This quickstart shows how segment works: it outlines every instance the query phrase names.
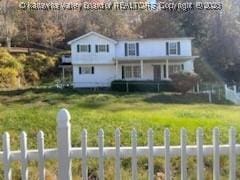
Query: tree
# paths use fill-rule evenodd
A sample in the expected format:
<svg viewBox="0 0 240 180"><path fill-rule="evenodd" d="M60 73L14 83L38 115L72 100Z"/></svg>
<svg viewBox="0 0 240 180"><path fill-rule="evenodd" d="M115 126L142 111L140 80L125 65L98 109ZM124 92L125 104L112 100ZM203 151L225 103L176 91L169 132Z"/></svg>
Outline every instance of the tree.
<svg viewBox="0 0 240 180"><path fill-rule="evenodd" d="M17 26L15 23L16 11L16 1L12 0L4 0L0 1L0 27L1 31L0 32L0 36L4 37L5 38L5 42L7 47L11 47L11 42L12 38L16 35L18 31Z"/></svg>
<svg viewBox="0 0 240 180"><path fill-rule="evenodd" d="M144 37L151 38L155 38L160 37L158 38L169 37L176 37L182 34L182 33L174 19L172 18L168 12L160 11L161 12L151 13L147 14L147 16L142 16L142 21L140 25L138 26L137 31L140 34Z"/></svg>
<svg viewBox="0 0 240 180"><path fill-rule="evenodd" d="M223 80L228 81L239 81L239 76L240 70L232 68L234 66L238 66L240 63L240 35L239 37L240 31L240 22L238 18L239 9L236 5L234 0L226 0L224 5L224 11L216 13L212 16L209 22L210 24L210 32L207 41L206 45L202 49L202 55L211 66L216 70L218 74L220 74Z"/></svg>

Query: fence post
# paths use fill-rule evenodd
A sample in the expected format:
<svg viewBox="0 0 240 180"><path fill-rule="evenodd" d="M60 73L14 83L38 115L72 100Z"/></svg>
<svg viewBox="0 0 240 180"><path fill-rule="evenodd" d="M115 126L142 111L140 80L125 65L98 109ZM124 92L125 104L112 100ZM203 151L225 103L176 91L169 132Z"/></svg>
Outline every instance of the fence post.
<svg viewBox="0 0 240 180"><path fill-rule="evenodd" d="M237 88L235 84L233 87L233 88L235 95L237 92Z"/></svg>
<svg viewBox="0 0 240 180"><path fill-rule="evenodd" d="M228 89L227 84L225 84L224 86L225 96L225 100L227 97L227 89L228 91L227 87Z"/></svg>
<svg viewBox="0 0 240 180"><path fill-rule="evenodd" d="M165 153L164 151L165 161L165 180L169 180L171 179L170 168L170 133L168 128L167 127L164 131L164 145Z"/></svg>
<svg viewBox="0 0 240 180"><path fill-rule="evenodd" d="M212 90L210 91L208 91L209 104L210 103L212 103Z"/></svg>
<svg viewBox="0 0 240 180"><path fill-rule="evenodd" d="M58 158L58 167L59 165L58 172L58 180L72 180L71 163L70 153L71 149L71 131L70 118L71 120L70 114L67 109L62 109L58 112L57 116L56 121L57 119L57 138Z"/></svg>
<svg viewBox="0 0 240 180"><path fill-rule="evenodd" d="M4 176L4 180L12 180L12 175L11 164L10 153L11 155L10 144L10 137L8 133L6 131L2 137L3 149L3 164Z"/></svg>
<svg viewBox="0 0 240 180"><path fill-rule="evenodd" d="M197 84L197 92L199 95L200 91L200 86L198 82Z"/></svg>
<svg viewBox="0 0 240 180"><path fill-rule="evenodd" d="M181 180L186 180L187 178L187 156L186 152L187 138L187 133L185 129L183 127L181 130L180 140L181 142Z"/></svg>

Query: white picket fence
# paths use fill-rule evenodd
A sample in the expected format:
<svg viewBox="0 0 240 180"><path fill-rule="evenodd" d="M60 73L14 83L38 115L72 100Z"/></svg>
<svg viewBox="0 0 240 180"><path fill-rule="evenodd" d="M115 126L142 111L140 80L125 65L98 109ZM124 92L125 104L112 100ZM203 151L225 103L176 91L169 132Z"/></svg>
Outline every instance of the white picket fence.
<svg viewBox="0 0 240 180"><path fill-rule="evenodd" d="M238 105L240 105L240 92L237 92L237 88L235 84L232 88L233 89L229 88L226 84L225 87L225 98L230 101Z"/></svg>
<svg viewBox="0 0 240 180"><path fill-rule="evenodd" d="M196 136L196 145L187 145L187 133L185 129L181 129L180 137L181 141L179 146L170 146L170 133L168 129L164 129L164 146L154 146L154 137L153 130L149 129L148 132L148 146L137 146L137 132L134 128L131 133L131 146L127 147L121 147L121 134L119 129L116 129L115 134L115 147L104 147L104 132L101 128L98 133L98 147L88 147L87 142L87 131L83 129L81 136L81 147L71 147L71 134L70 113L65 109L61 109L57 116L57 148L51 149L44 149L44 133L40 131L37 136L37 149L33 150L28 150L27 145L27 136L25 132L22 132L20 136L20 151L11 151L10 146L10 135L6 132L3 136L3 150L0 154L0 157L3 163L4 176L4 180L11 180L12 178L11 163L15 161L21 161L21 179L23 180L32 179L28 177L28 162L35 159L38 163L39 180L45 180L45 170L44 165L46 160L52 159L58 161L58 180L71 180L72 178L71 163L72 159L81 159L82 180L88 180L88 168L87 166L88 158L93 157L98 159L99 166L98 171L98 179L103 180L104 178L104 161L106 157L110 157L115 158L115 172L113 172L116 180L121 180L121 158L131 158L132 170L132 179L136 180L138 175L138 167L137 165L138 157L148 157L148 179L151 180L155 179L154 170L154 157L164 157L165 161L165 180L169 180L172 179L171 172L171 166L170 161L172 157L181 157L181 180L187 180L188 175L187 166L187 161L189 156L197 156L197 169L196 180L204 180L204 156L213 155L213 176L214 180L220 180L220 155L229 155L229 180L236 180L236 161L237 157L240 153L240 144L236 144L236 132L234 128L229 129L229 144L221 145L220 142L220 133L218 128L213 129L213 144L209 145L204 145L203 132L201 128L197 129Z"/></svg>

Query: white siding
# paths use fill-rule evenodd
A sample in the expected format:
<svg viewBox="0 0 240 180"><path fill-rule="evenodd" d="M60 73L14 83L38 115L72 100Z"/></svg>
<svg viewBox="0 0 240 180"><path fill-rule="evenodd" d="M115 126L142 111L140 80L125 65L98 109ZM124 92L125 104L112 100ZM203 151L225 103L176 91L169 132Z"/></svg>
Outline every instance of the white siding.
<svg viewBox="0 0 240 180"><path fill-rule="evenodd" d="M111 42L106 39L101 38L97 36L91 35L87 37L79 40L75 42L72 44L71 45L72 63L75 64L113 64L112 58L115 57L115 44ZM97 45L98 44L108 44L109 46L109 52L100 52L96 53L95 50L95 45ZM91 52L77 52L77 45L79 44L86 44L86 45L90 44L91 46Z"/></svg>
<svg viewBox="0 0 240 180"><path fill-rule="evenodd" d="M184 71L187 72L194 72L194 69L193 60L188 60L190 61L186 61L184 64Z"/></svg>
<svg viewBox="0 0 240 180"><path fill-rule="evenodd" d="M180 52L180 56L190 56L192 55L191 44L191 40L189 39L170 40L166 40L156 39L150 40L145 39L147 40L131 41L119 41L119 42L116 46L116 57L125 57L125 49L124 44L127 43L134 43L138 42L139 44L139 56L142 57L147 57L162 56L166 56L166 42L180 42L180 47L181 51Z"/></svg>
<svg viewBox="0 0 240 180"><path fill-rule="evenodd" d="M74 65L73 68L73 83L74 87L109 87L111 82L115 77L115 66L113 65L87 65L90 66L94 66L94 74L79 74L79 69L80 65Z"/></svg>
<svg viewBox="0 0 240 180"><path fill-rule="evenodd" d="M192 49L191 40L186 40L188 39L184 40L181 40L180 42L181 46L180 44L181 48L181 55L186 56L192 56Z"/></svg>

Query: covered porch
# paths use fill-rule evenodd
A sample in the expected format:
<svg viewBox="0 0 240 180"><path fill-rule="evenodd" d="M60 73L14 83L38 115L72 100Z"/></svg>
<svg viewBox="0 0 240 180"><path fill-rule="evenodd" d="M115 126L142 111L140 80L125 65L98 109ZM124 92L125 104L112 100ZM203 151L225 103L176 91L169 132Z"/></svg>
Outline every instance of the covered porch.
<svg viewBox="0 0 240 180"><path fill-rule="evenodd" d="M177 56L179 57L166 57L142 58L138 57L134 58L129 57L123 58L116 58L115 61L115 79L122 80L149 80L153 81L170 80L170 76L171 74L183 71L188 72L194 72L193 63L194 58L193 56L187 57L181 57Z"/></svg>

